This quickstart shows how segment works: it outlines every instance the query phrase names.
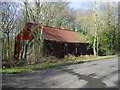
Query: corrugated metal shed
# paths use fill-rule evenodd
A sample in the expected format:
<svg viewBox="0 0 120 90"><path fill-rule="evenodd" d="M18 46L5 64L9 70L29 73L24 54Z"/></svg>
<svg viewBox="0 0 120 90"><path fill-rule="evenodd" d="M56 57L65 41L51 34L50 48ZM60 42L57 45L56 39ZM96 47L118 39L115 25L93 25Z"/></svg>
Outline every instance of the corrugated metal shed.
<svg viewBox="0 0 120 90"><path fill-rule="evenodd" d="M61 29L55 28L44 26L43 33L43 38L47 40L55 41L64 42L77 43L86 43L85 39L78 34L77 32L65 30Z"/></svg>

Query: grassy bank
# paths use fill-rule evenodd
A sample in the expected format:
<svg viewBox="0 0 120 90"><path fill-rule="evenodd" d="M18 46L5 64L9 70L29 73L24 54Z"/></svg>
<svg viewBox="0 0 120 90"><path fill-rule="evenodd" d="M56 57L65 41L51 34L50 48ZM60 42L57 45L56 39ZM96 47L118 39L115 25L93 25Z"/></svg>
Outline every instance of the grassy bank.
<svg viewBox="0 0 120 90"><path fill-rule="evenodd" d="M35 69L44 68L52 67L57 66L71 64L76 64L85 62L94 61L102 59L110 58L115 57L117 57L117 55L113 55L109 56L102 56L87 58L81 58L71 59L67 59L53 60L45 60L47 61L43 60L40 64L27 66L13 68L3 69L1 70L0 68L0 73L1 71L4 75L5 74L20 73L20 72L31 71Z"/></svg>

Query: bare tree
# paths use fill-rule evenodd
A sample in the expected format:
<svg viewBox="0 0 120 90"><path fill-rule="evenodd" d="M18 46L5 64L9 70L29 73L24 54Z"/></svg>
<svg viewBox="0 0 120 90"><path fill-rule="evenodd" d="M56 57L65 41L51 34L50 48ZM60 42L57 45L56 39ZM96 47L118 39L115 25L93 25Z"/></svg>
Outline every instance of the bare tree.
<svg viewBox="0 0 120 90"><path fill-rule="evenodd" d="M10 43L10 39L12 34L12 30L13 31L15 27L16 20L15 16L16 18L16 11L14 5L13 5L10 3L6 2L2 2L1 7L2 5L2 23L1 28L2 32L3 36L2 34L3 38L3 47L4 45L3 52L4 52L3 57L4 59L8 59L11 58L10 53L11 53L10 50L11 46Z"/></svg>

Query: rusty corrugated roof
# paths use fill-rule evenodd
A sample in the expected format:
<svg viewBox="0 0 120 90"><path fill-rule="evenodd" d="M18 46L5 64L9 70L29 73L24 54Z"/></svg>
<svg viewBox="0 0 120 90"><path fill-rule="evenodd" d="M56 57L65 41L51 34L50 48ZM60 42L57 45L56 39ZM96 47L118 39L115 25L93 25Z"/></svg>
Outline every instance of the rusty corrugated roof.
<svg viewBox="0 0 120 90"><path fill-rule="evenodd" d="M44 26L43 35L44 39L49 40L57 41L61 42L65 42L76 43L85 43L86 42L85 39L76 32L72 31L65 30L61 29L55 28Z"/></svg>

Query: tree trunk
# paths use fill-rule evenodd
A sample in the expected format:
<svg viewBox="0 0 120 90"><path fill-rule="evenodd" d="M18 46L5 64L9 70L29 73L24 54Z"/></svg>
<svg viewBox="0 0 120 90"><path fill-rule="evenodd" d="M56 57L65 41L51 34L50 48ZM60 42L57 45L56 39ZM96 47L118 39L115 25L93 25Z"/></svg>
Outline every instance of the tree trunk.
<svg viewBox="0 0 120 90"><path fill-rule="evenodd" d="M93 48L94 55L96 56L96 33L95 31L94 37Z"/></svg>
<svg viewBox="0 0 120 90"><path fill-rule="evenodd" d="M24 58L25 58L25 60L27 59L27 48L28 48L28 44L27 43L25 44L25 55ZM27 42L27 41L26 41Z"/></svg>
<svg viewBox="0 0 120 90"><path fill-rule="evenodd" d="M20 54L21 58L19 59L23 59L24 54L23 56L24 52L24 45L25 43L23 39L21 42L21 46L20 44L21 48L21 54L20 52L21 56Z"/></svg>
<svg viewBox="0 0 120 90"><path fill-rule="evenodd" d="M43 45L44 41L42 36L43 32L43 26L42 26L40 35L41 47L42 48L40 48L42 53L41 54L42 57L44 54L44 46Z"/></svg>
<svg viewBox="0 0 120 90"><path fill-rule="evenodd" d="M10 58L10 54L9 45L10 47L9 42L9 33L7 33L7 47L8 51L7 52L7 58L8 56L7 60L8 59Z"/></svg>
<svg viewBox="0 0 120 90"><path fill-rule="evenodd" d="M97 54L98 56L99 47L98 49L99 45L98 36L97 37Z"/></svg>

